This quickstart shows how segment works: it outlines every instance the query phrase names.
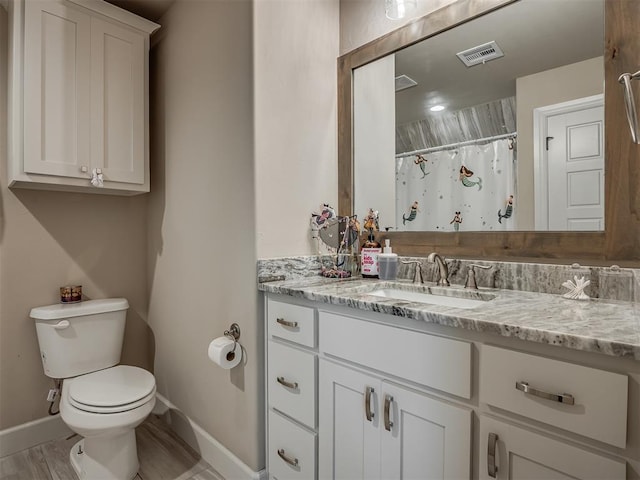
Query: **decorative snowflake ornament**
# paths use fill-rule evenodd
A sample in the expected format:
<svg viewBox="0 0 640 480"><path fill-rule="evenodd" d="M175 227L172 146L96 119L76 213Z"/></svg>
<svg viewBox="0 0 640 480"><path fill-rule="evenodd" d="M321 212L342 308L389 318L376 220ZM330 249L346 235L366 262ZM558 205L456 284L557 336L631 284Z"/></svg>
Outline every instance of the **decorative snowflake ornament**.
<svg viewBox="0 0 640 480"><path fill-rule="evenodd" d="M564 298L582 300L586 300L590 298L585 292L584 294L584 289L590 284L590 280L585 280L584 276L579 279L577 276L574 276L575 283L570 280L566 281L561 285L570 290L563 295Z"/></svg>

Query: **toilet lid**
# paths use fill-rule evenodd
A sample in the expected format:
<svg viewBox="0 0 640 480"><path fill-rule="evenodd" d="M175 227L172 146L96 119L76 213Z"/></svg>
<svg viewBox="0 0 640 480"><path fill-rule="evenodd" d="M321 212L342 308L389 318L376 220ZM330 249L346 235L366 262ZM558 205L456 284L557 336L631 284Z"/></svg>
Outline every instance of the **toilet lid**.
<svg viewBox="0 0 640 480"><path fill-rule="evenodd" d="M155 393L155 379L153 375L144 369L131 366L120 365L74 378L69 386L68 395L71 404L83 410L100 413L113 413L125 411L137 407L152 398Z"/></svg>

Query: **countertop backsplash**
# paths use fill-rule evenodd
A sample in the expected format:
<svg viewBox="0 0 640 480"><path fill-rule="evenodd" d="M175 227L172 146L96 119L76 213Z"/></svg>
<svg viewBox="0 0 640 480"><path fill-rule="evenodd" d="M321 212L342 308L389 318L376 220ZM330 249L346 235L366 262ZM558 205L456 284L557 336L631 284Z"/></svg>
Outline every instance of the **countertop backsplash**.
<svg viewBox="0 0 640 480"><path fill-rule="evenodd" d="M477 286L501 289L556 294L564 294L567 290L562 285L565 281L583 277L592 283L584 290L590 297L613 300L640 302L640 269L546 264L487 261L477 260L461 260L446 258L449 271L449 280L451 284L464 285L469 265L474 264L493 267L489 269L476 269ZM310 277L320 275L322 266L331 268L335 257L327 255L297 256L257 260L257 277L259 283L280 280ZM398 272L398 280L409 280L413 278L415 265L405 265L401 261L421 261L425 283L433 283L437 278L437 268L435 263L429 263L425 257L401 257Z"/></svg>

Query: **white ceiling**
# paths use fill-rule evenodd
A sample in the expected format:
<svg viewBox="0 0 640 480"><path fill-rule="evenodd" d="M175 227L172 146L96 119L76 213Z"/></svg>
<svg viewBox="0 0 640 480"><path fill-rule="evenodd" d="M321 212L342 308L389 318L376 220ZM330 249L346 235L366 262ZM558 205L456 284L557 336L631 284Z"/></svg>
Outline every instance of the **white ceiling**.
<svg viewBox="0 0 640 480"><path fill-rule="evenodd" d="M603 55L604 43L604 9L603 0L521 0L496 11L433 37L396 53L396 75L404 74L418 81L418 86L396 93L396 123L401 124L422 119L434 114L428 111L428 107L437 104L447 105L447 112L515 95L515 78ZM456 57L455 53L492 41L496 41L504 53L504 57L468 68Z"/></svg>

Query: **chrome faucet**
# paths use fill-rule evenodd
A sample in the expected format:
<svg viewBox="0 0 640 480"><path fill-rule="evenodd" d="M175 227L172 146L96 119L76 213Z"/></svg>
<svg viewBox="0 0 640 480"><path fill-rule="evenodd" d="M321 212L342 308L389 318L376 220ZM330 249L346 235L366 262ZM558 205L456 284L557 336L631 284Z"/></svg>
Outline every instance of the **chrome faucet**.
<svg viewBox="0 0 640 480"><path fill-rule="evenodd" d="M438 268L439 275L439 279L437 282L438 285L448 286L451 284L448 280L448 268L446 263L442 257L436 252L432 252L427 258L428 261L433 263L435 262Z"/></svg>

